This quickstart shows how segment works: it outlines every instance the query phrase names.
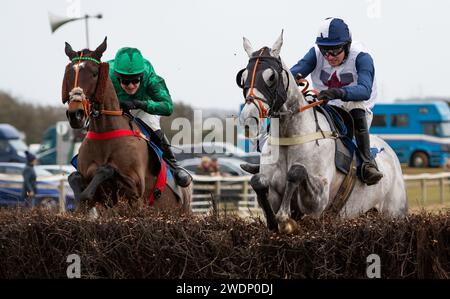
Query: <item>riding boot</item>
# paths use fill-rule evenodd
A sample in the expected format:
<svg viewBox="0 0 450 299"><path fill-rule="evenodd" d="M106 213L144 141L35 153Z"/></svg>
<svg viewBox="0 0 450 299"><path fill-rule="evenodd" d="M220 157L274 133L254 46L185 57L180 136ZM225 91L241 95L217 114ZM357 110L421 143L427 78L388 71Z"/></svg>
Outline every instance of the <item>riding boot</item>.
<svg viewBox="0 0 450 299"><path fill-rule="evenodd" d="M365 111L361 109L354 109L349 112L353 116L355 128L355 137L356 141L360 154L362 162L361 169L361 177L364 183L368 185L373 185L377 183L384 175L379 171L375 162L370 152L370 138L368 129L367 122L365 115Z"/></svg>
<svg viewBox="0 0 450 299"><path fill-rule="evenodd" d="M251 174L255 174L259 173L260 169L260 165L258 164L244 163L246 164L240 164L241 169L242 169L247 172Z"/></svg>
<svg viewBox="0 0 450 299"><path fill-rule="evenodd" d="M170 147L169 141L161 129L154 132L160 140L160 147L163 153L163 157L165 161L173 171L175 180L178 185L182 187L187 187L192 181L192 176L184 168L180 166L173 153Z"/></svg>

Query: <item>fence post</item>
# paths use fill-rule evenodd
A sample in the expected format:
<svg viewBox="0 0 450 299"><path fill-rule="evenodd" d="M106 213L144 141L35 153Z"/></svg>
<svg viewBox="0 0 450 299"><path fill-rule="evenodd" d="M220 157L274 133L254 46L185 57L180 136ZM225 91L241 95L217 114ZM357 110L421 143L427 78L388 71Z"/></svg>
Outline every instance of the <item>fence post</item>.
<svg viewBox="0 0 450 299"><path fill-rule="evenodd" d="M63 177L60 181L59 188L59 209L60 213L64 213L66 211L65 202L65 187L64 185L65 181Z"/></svg>
<svg viewBox="0 0 450 299"><path fill-rule="evenodd" d="M215 188L214 193L217 210L217 214L219 212L220 208L220 203L219 205L220 200L221 188L221 184L220 180L216 180L215 184ZM225 211L225 216L226 214L226 209Z"/></svg>
<svg viewBox="0 0 450 299"><path fill-rule="evenodd" d="M422 206L425 206L426 199L427 195L426 184L426 179L421 179L422 198L421 199Z"/></svg>
<svg viewBox="0 0 450 299"><path fill-rule="evenodd" d="M246 205L247 207L248 205L248 182L246 179L243 183L243 195L242 199Z"/></svg>

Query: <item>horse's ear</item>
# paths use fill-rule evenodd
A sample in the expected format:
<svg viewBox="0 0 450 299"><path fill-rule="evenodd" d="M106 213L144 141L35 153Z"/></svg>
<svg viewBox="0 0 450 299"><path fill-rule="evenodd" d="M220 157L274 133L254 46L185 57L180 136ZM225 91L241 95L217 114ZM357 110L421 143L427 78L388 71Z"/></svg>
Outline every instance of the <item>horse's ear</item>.
<svg viewBox="0 0 450 299"><path fill-rule="evenodd" d="M283 29L279 37L272 47L271 54L271 55L275 57L279 57L281 49L283 42L283 34L284 30Z"/></svg>
<svg viewBox="0 0 450 299"><path fill-rule="evenodd" d="M254 51L253 52L253 48L249 40L245 37L243 37L243 46L245 50L249 57L251 57Z"/></svg>
<svg viewBox="0 0 450 299"><path fill-rule="evenodd" d="M72 49L71 45L66 42L65 43L65 52L66 54L69 58L71 60L77 56L77 52L76 52Z"/></svg>
<svg viewBox="0 0 450 299"><path fill-rule="evenodd" d="M104 52L106 51L107 47L107 37L105 37L104 41L100 44L94 52L93 51L92 57L98 59L96 60L100 60Z"/></svg>
<svg viewBox="0 0 450 299"><path fill-rule="evenodd" d="M62 95L61 100L62 98L62 103L64 104L69 101L69 93L67 81L67 77L68 69L70 66L70 64L68 64L65 69L64 78L63 77L62 88Z"/></svg>

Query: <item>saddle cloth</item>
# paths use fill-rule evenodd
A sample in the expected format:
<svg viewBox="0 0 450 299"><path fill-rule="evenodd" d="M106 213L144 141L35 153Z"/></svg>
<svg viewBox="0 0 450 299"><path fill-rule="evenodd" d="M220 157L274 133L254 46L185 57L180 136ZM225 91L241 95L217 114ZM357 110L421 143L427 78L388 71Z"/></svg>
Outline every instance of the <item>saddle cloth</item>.
<svg viewBox="0 0 450 299"><path fill-rule="evenodd" d="M339 137L336 140L335 163L338 170L346 175L349 173L353 157L356 153L356 164L358 177L360 178L361 171L360 170L362 163L354 135L353 118L347 111L339 107L332 105L324 105L322 106L317 106L317 110L325 116L332 130L338 132ZM385 149L383 148L369 148L373 159L381 152Z"/></svg>

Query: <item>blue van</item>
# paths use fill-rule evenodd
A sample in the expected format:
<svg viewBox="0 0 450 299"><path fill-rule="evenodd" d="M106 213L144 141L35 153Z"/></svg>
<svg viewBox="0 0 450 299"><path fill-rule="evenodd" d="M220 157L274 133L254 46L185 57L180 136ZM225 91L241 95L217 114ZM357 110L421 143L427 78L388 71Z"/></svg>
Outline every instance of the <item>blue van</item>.
<svg viewBox="0 0 450 299"><path fill-rule="evenodd" d="M22 136L16 128L9 124L0 124L0 162L26 162L25 152L28 148L22 139Z"/></svg>
<svg viewBox="0 0 450 299"><path fill-rule="evenodd" d="M372 124L369 133L377 135L383 139L394 149L401 163L405 163L413 167L443 167L450 157L450 109L447 103L442 101L435 102L420 102L384 103L376 104L373 110L374 114Z"/></svg>
<svg viewBox="0 0 450 299"><path fill-rule="evenodd" d="M58 156L57 149L61 151L65 158L64 164L69 164L72 158L78 151L80 145L84 138L85 134L84 129L70 129L58 140L58 136L56 128L59 122L55 125L52 125L44 132L41 144L36 154L40 165L53 165L58 164L57 157ZM58 142L61 142L60 146L58 148ZM68 121L61 121L67 123L68 127Z"/></svg>

